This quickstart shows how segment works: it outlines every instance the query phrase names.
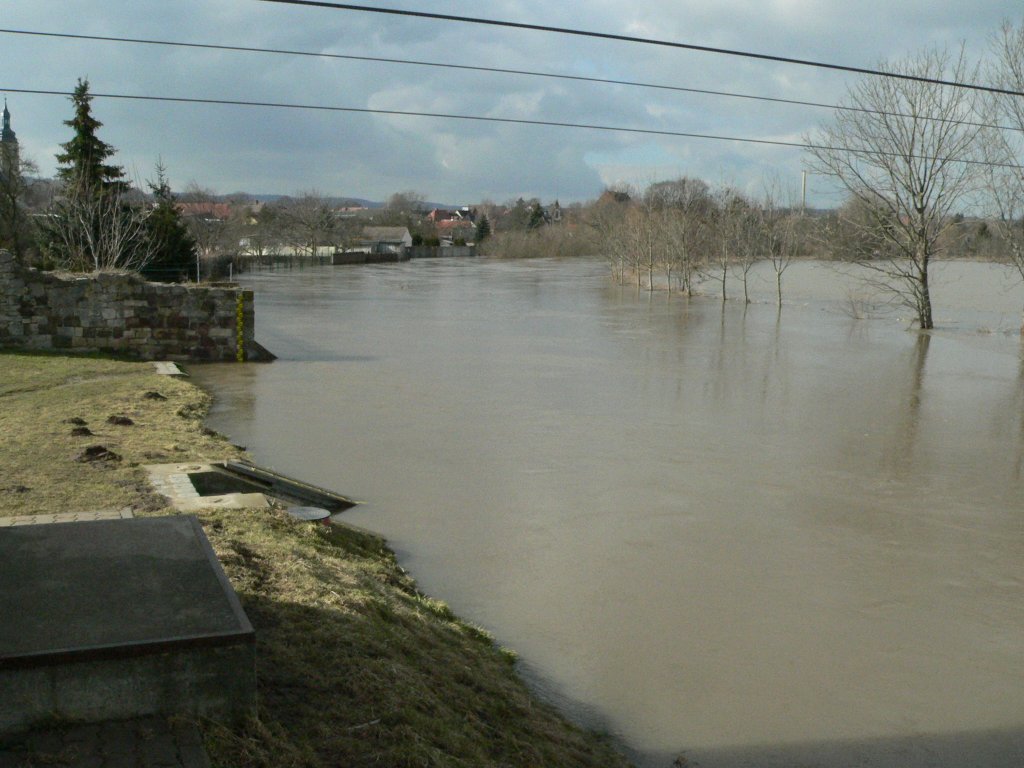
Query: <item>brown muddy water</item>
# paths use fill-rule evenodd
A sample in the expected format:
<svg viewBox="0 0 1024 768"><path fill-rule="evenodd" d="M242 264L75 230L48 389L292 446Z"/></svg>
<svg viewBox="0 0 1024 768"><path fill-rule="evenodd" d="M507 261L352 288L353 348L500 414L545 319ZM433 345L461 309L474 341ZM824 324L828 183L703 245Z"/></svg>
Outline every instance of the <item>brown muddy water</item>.
<svg viewBox="0 0 1024 768"><path fill-rule="evenodd" d="M243 281L256 291L258 339L281 358L271 365L191 367L194 378L217 394L211 425L247 447L256 461L368 502L343 518L384 534L423 588L518 652L527 679L581 722L614 733L642 766L669 766L679 755L700 768L751 766L1024 766L1024 358L1017 330L1024 293L1000 268L975 264L943 265L936 278L937 332L921 336L852 280L822 264L799 264L786 273L787 304L778 313L764 272L752 306L612 286L601 262L446 260L254 274Z"/></svg>

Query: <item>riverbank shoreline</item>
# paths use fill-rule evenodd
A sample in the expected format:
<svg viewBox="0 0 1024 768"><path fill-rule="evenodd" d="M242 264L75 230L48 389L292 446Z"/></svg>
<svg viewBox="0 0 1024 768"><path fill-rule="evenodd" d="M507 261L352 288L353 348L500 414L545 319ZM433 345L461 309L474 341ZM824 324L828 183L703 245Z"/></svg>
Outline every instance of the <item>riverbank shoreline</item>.
<svg viewBox="0 0 1024 768"><path fill-rule="evenodd" d="M342 525L327 527L294 522L280 507L268 510L202 510L196 514L257 632L259 712L241 728L203 721L206 745L216 766L410 765L627 766L627 762L604 737L582 731L532 694L515 670L514 655L498 647L488 633L456 617L445 604L421 593L380 537ZM0 352L0 429L8 438L0 448L0 516L128 508L137 516L177 514L148 486L144 464L243 458L245 452L203 425L212 397L188 381L157 375L152 365L101 358ZM112 458L98 463L80 460L90 446L102 446Z"/></svg>

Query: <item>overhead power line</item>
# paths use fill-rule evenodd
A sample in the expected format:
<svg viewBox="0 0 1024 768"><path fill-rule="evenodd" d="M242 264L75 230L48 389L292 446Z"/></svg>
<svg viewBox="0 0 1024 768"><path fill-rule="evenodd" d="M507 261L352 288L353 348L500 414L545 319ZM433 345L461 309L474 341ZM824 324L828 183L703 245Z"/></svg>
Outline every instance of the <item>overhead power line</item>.
<svg viewBox="0 0 1024 768"><path fill-rule="evenodd" d="M92 41L227 51L394 64L533 77L706 95L806 107L926 120L968 126L1021 132L1019 127L946 118L923 117L897 112L751 94L645 82L549 72L384 57L272 48L138 38L132 38L0 28L0 33L6 34Z"/></svg>
<svg viewBox="0 0 1024 768"><path fill-rule="evenodd" d="M722 141L792 148L837 151L884 157L908 157L899 153L778 140L728 136L724 135L571 122L400 110L394 110L275 102L165 96L140 95L90 92L91 97L122 100L250 107L430 118L465 121L580 129L598 131ZM911 159L949 162L1024 170L1024 166L1016 164L923 155L909 155ZM24 94L71 97L73 92L55 90L16 88L0 86L0 92Z"/></svg>
<svg viewBox="0 0 1024 768"><path fill-rule="evenodd" d="M534 31L633 43L738 57L861 74L907 80L1015 96L1024 96L1024 92L971 83L967 83L867 68L745 51L633 36L561 27L430 12L383 8L318 0L258 0L271 3L373 13Z"/></svg>

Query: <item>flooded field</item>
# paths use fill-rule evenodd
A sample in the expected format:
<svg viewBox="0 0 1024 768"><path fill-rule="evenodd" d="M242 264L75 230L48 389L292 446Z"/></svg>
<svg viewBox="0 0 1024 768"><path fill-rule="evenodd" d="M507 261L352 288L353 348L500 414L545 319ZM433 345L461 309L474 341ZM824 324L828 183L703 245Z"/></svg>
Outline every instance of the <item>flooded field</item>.
<svg viewBox="0 0 1024 768"><path fill-rule="evenodd" d="M753 305L615 287L601 262L444 260L264 273L243 278L256 292L258 340L281 358L271 365L191 367L194 378L218 397L210 424L250 450L255 461L368 502L343 518L384 534L422 587L517 651L530 682L582 722L616 734L642 766L668 766L679 754L702 768L750 766L1018 766L1024 763L1024 350L1018 333L1024 293L998 266L943 264L936 278L936 332L908 332L910 313L885 308L855 280L822 264L798 264L786 273L786 305L778 312L768 275L759 275Z"/></svg>

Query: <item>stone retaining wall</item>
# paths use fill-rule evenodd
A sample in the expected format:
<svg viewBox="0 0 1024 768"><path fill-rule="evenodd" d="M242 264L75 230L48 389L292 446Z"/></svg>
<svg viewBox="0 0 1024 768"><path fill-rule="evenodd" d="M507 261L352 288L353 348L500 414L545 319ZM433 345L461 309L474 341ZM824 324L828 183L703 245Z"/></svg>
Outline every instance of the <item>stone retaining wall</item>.
<svg viewBox="0 0 1024 768"><path fill-rule="evenodd" d="M254 293L235 286L203 286L151 283L134 274L109 273L61 276L20 266L9 252L0 251L0 347L91 352L110 352L150 360L201 361L263 360L265 352L254 340Z"/></svg>

